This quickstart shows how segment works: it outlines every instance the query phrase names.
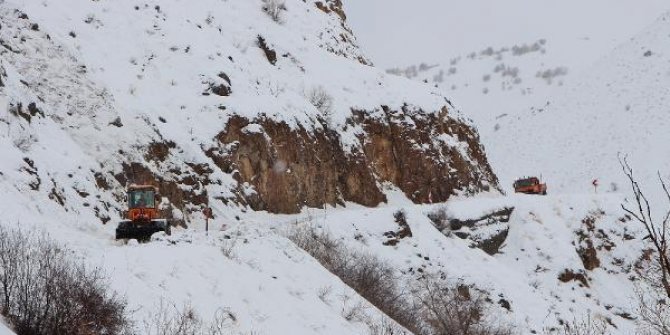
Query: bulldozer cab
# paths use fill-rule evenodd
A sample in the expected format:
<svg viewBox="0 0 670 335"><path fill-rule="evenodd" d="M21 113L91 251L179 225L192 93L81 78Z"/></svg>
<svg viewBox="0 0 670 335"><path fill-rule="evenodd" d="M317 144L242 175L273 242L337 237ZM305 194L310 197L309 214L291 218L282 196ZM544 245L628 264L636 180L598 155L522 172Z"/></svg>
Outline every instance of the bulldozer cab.
<svg viewBox="0 0 670 335"><path fill-rule="evenodd" d="M133 184L127 189L128 210L126 213L126 219L120 222L116 230L116 239L137 239L143 241L149 240L152 234L162 231L170 235L170 226L167 220L163 218L159 218L160 213L156 202L159 197L157 187L150 185L137 185Z"/></svg>
<svg viewBox="0 0 670 335"><path fill-rule="evenodd" d="M144 188L146 189L139 188L132 189L132 187L128 192L128 205L130 209L143 208L155 208L155 202L156 194L154 188Z"/></svg>
<svg viewBox="0 0 670 335"><path fill-rule="evenodd" d="M127 192L128 198L128 208L127 217L129 220L138 222L141 221L147 222L156 218L157 218L158 214L156 199L158 198L157 189L156 187L149 185L134 185L134 184L129 187Z"/></svg>

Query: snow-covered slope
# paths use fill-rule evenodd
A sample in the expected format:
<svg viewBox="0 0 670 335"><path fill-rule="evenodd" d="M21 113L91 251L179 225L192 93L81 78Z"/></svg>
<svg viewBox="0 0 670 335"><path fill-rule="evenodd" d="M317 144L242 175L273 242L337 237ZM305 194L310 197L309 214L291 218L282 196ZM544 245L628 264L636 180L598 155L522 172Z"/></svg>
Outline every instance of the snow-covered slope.
<svg viewBox="0 0 670 335"><path fill-rule="evenodd" d="M512 0L503 3L489 0L473 0L465 3L453 0L427 0L418 5L408 5L400 1L371 0L347 4L350 11L350 24L356 29L359 40L364 42L363 49L369 52L376 64L415 79L442 86L457 105L468 111L489 144L495 141L494 128L500 115L514 115L532 108L538 109L544 107L555 87L588 69L596 61L645 27L661 13L670 8L666 2L653 0L641 3L630 0L624 0L614 3L602 0L588 2L569 0L556 4L537 3L531 0ZM389 35L395 36L392 42L385 39ZM383 24L390 21L395 23L391 26Z"/></svg>
<svg viewBox="0 0 670 335"><path fill-rule="evenodd" d="M314 2L289 2L276 22L263 9L263 2L201 2L195 5L172 2L139 5L129 2L62 3L20 1L3 3L3 63L8 83L5 95L16 122L6 119L26 139L23 151L29 153L42 128L51 127L65 140L54 141L61 151L70 147L60 144L70 141L82 155L94 158L96 162L65 162L87 171L77 176L118 191L119 184L138 179L156 180L166 189L173 209L180 212L189 205L200 206L216 199L251 205L255 208L281 211L282 207L268 204L272 185L288 189L289 171L299 176L291 181L303 185L287 193L300 193L288 208L294 211L304 204L341 203L344 199L364 203L362 192L377 193L375 204L384 200L377 183L391 182L419 201L426 201L428 194L443 200L457 190L477 191L497 184L469 122L439 93L368 66L339 12L336 0L321 8ZM338 148L344 158L334 160L335 177L321 179L299 174L306 162L293 158L311 142ZM399 142L432 162L436 169L413 169L403 162L383 162L389 139L375 136L375 126L391 128L383 132L405 132ZM448 165L454 170L447 187L433 189L423 180L405 180L408 175L430 180ZM119 214L115 201L105 199L105 206L91 205L102 220ZM273 137L283 126L293 139L301 136L299 145L285 145ZM271 154L263 161L244 153L246 141ZM317 192L316 201L301 193L302 188L324 185L334 192ZM236 139L226 136L232 119L243 124ZM31 107L32 119L22 117L20 108ZM35 160L38 170L50 162ZM320 133L329 143L317 143ZM396 167L407 171L382 172ZM56 178L57 186L70 183ZM280 177L265 176L275 170Z"/></svg>
<svg viewBox="0 0 670 335"><path fill-rule="evenodd" d="M1 320L0 322L0 334L5 335L9 335L14 334Z"/></svg>
<svg viewBox="0 0 670 335"><path fill-rule="evenodd" d="M563 86L565 81L569 79L572 70L556 56L556 46L544 39L531 42L498 47L489 47L479 50L461 54L441 63L429 64L424 63L403 68L394 68L387 70L388 73L404 76L411 79L423 82L447 92L456 105L467 108L468 114L472 117L481 133L486 137L486 143L494 143L500 120L530 110L543 108L556 88Z"/></svg>
<svg viewBox="0 0 670 335"><path fill-rule="evenodd" d="M503 188L508 189L515 178L526 175L542 175L549 183L551 190L563 192L582 192L593 189L591 181L598 178L602 190L615 190L626 186L617 158L618 153L630 155L629 160L646 183L656 182L656 170L669 177L664 167L668 165L665 143L669 140L664 129L668 123L668 74L667 65L670 60L666 46L670 28L668 14L664 14L653 24L612 50L602 52L602 56L592 64L587 60L574 71L570 65L554 63L556 51L550 40L501 48L486 49L454 58L449 64L426 64L389 71L437 86L453 96L454 103L469 110L487 147L490 159L500 178Z"/></svg>
<svg viewBox="0 0 670 335"><path fill-rule="evenodd" d="M448 20L456 29L433 27L415 43L427 43L438 37L447 41L454 40L454 44L433 42L430 49L415 57L412 66L401 66L389 71L433 85L437 85L452 98L453 103L466 110L475 122L503 187L507 189L516 178L526 175L541 175L547 178L553 190L570 191L585 191L593 179L598 178L605 189L611 189L613 182L622 187L622 177L616 157L617 152L629 153L636 167L646 169L644 178L650 180L654 171L666 165L662 145L666 140L663 129L668 114L664 98L667 94L666 45L667 26L662 18L653 26L645 28L667 9L668 5L661 2L618 2L610 6L598 1L590 2L568 1L561 4L561 8L537 8L534 2L514 1L502 4L474 1L457 8L467 14L481 7L491 11L477 15L462 15ZM353 15L353 26L365 29L365 38L380 35L360 16ZM395 4L381 11L395 15L400 5ZM442 2L426 4L428 8L456 6ZM476 28L488 24L496 26L485 34ZM384 62L395 58L377 54ZM427 9L413 8L411 13L421 13ZM527 19L513 20L521 12ZM425 14L426 18L443 14L435 14ZM358 5L363 12L368 5ZM498 20L511 21L501 25Z"/></svg>
<svg viewBox="0 0 670 335"><path fill-rule="evenodd" d="M438 90L370 67L343 18L339 1L286 1L286 8L275 21L263 9L263 2L242 0L160 1L137 3L132 1L0 0L0 122L0 180L2 225L38 230L68 245L82 261L102 268L113 289L126 296L139 328L163 304L179 306L189 303L206 322L222 309L234 315L229 326L231 333L286 334L366 334L386 317L284 236L297 222L321 224L354 247L379 255L411 281L420 271L446 272L450 278L477 285L496 298L490 307L499 318L525 332L554 326L585 311L611 319L623 335L631 329L631 323L616 315L630 312L628 270L640 251L634 228L619 223L618 196L594 197L500 198L495 189L497 182L470 122ZM174 229L171 237L159 235L149 244L113 242L115 223L122 216L125 183L151 181L161 184L166 214L188 226ZM448 218L473 219L508 206L517 207L507 224L466 227L453 232L437 229L426 215L441 206L414 204L453 199L446 207ZM404 207L413 236L389 246L385 233L398 229L392 214ZM497 254L488 255L474 245L507 229L507 237ZM601 264L594 267L581 261L578 248L591 239ZM215 217L208 237L199 209L212 206ZM492 189L488 197L456 200L453 193L482 191ZM608 237L589 230L587 216L591 216ZM294 212L298 215L276 215L251 209ZM304 209L304 205L328 207L327 211ZM569 273L583 275L583 282L572 280ZM293 199L290 203L270 203L274 199ZM320 173L334 166L338 173ZM380 206L371 209L351 202ZM362 310L352 320L350 310ZM612 287L618 294L603 293Z"/></svg>
<svg viewBox="0 0 670 335"><path fill-rule="evenodd" d="M624 198L619 194L598 196L584 194L540 197L523 195L507 197L486 197L455 199L446 204L417 206L399 198L392 206L376 209L361 208L309 213L310 222L338 237L352 248L359 248L380 256L390 262L401 271L403 277L410 280L426 274L445 273L451 282L464 282L486 290L496 306L492 306L495 324L510 324L521 334L537 333L542 334L562 333L562 323L583 323L590 318L600 324L609 322L608 334L631 334L635 332L635 323L628 317L635 314L633 268L644 247L640 239L643 235L639 226L623 218L619 205ZM483 218L472 226L457 227L451 224L438 231L429 218L430 214L444 210L446 220L476 220L506 208L515 208L508 222L502 222L503 229L508 231L497 253L491 255L476 247L474 237L482 233L490 239L497 234L486 233L487 229L501 229L495 219ZM390 245L388 232L399 230L393 214L399 210L405 211L412 234Z"/></svg>
<svg viewBox="0 0 670 335"><path fill-rule="evenodd" d="M262 1L157 1L139 4L133 1L17 1L0 1L0 118L3 125L0 136L0 177L2 225L33 228L69 245L83 261L102 268L114 289L127 297L137 325L152 315L163 299L170 306L190 303L198 314L207 321L217 309L227 309L236 316L230 332L281 333L365 333L385 316L273 229L273 217L255 223L244 214L255 206L250 201L265 191L285 199L310 190L279 189L278 184L254 188L259 172L313 185L337 185L326 200L319 190L312 190L317 200L298 198L287 211L299 210L304 205L342 204L348 195L383 202L386 188L406 188L413 200L445 199L457 191L475 191L497 185L469 121L436 91L368 66L340 12L340 1L287 1L277 21L264 11ZM113 241L114 229L124 210L124 187L131 182L155 182L161 185L164 214L190 228L175 228L173 237L142 246ZM305 165L330 159L338 152L349 165L336 165L338 175L298 174ZM234 154L227 167L224 155L248 144L263 143L269 161L257 162L255 151ZM209 238L203 236L204 220L199 211L207 205L215 211L214 231ZM247 121L236 140L224 141L231 119ZM399 142L409 155L385 165ZM347 320L346 310L360 305L364 312L359 319ZM445 183L408 183L421 174L426 178L438 178ZM287 129L289 140L279 142L279 130ZM293 161L280 156L282 150L292 150ZM312 155L307 147L323 150L324 156ZM326 286L334 297L318 298ZM330 142L309 143L320 134ZM268 199L256 202L278 211L284 207L270 207ZM320 93L323 104L315 104L313 92ZM303 145L287 149L290 138ZM242 163L256 160L250 170ZM362 174L367 184L355 178ZM318 172L326 164L313 166ZM235 255L228 253L234 243Z"/></svg>
<svg viewBox="0 0 670 335"><path fill-rule="evenodd" d="M658 169L666 179L669 175L667 169L670 157L667 153L668 134L667 130L670 120L668 97L670 82L668 67L670 60L670 16L666 13L645 30L604 57L563 92L551 99L551 104L547 108L507 118L501 124L498 148L492 150L492 159L502 171L541 171L554 188L562 190L585 190L591 187L590 180L598 178L604 190L626 187L623 174L617 160L617 153L627 154L631 163L642 180L652 184L656 179L655 174Z"/></svg>

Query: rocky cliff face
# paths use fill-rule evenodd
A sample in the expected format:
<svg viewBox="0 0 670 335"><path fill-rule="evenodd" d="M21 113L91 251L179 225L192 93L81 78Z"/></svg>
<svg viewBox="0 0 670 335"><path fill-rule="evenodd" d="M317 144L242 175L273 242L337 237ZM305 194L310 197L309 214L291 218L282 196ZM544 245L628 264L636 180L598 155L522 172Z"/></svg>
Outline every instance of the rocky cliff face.
<svg viewBox="0 0 670 335"><path fill-rule="evenodd" d="M358 47L340 1L288 1L276 16L269 15L263 1L207 1L186 7L179 1L166 1L152 7L124 1L116 3L71 1L73 10L64 10L68 5L57 1L17 1L17 8L0 2L0 94L9 106L2 120L10 129L4 143L9 154L6 170L17 170L26 180L25 188L57 203L65 212L87 213L106 223L122 214L124 187L130 182L155 183L163 190L165 216L184 218L208 205L221 214L236 206L279 213L296 213L306 206L343 205L350 202L372 207L386 201L387 190L395 187L416 203L440 202L459 192L476 192L497 189L497 180L489 165L475 129L444 97L427 86L389 75L372 67ZM34 188L36 177L42 186ZM82 197L87 205L80 209Z"/></svg>
<svg viewBox="0 0 670 335"><path fill-rule="evenodd" d="M231 118L224 131L217 136L218 145L207 152L220 169L233 175L239 184L252 186L254 192L246 193L240 187L236 200L249 205L254 209L280 213L296 213L304 206L320 207L326 204L334 205L352 202L372 207L386 201L383 185L398 187L415 203L443 202L459 191L476 192L489 190L497 186L497 180L489 166L475 131L469 126L450 118L447 106L437 113L427 113L421 110L412 111L407 107L394 111L382 105L378 114L354 110L345 124L349 127L360 127L363 131L357 134L355 148L348 150L344 149L339 132L326 128L308 128L302 125L295 129L269 119L250 120L239 117Z"/></svg>
<svg viewBox="0 0 670 335"><path fill-rule="evenodd" d="M217 136L218 147L209 151L210 156L221 169L233 175L240 185L250 185L255 192L246 195L240 191L238 199L258 210L268 210L272 212L295 213L303 206L320 207L326 204L337 205L349 200L370 206L375 206L384 200L384 195L377 187L372 171L366 167L365 156L355 154L349 155L344 153L337 132L325 129L308 129L303 126L293 129L286 124L267 119L258 119L253 122L244 118L233 118L228 124L225 130Z"/></svg>

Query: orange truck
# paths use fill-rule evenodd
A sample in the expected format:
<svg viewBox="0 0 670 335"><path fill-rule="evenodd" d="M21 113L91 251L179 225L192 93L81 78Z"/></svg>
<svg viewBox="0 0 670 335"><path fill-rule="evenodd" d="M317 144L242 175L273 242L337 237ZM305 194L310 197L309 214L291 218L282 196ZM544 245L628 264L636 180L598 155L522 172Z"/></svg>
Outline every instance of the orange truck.
<svg viewBox="0 0 670 335"><path fill-rule="evenodd" d="M528 177L526 178L522 178L515 181L513 185L514 187L515 193L535 194L546 195L547 193L547 186L545 183L541 183L537 177Z"/></svg>

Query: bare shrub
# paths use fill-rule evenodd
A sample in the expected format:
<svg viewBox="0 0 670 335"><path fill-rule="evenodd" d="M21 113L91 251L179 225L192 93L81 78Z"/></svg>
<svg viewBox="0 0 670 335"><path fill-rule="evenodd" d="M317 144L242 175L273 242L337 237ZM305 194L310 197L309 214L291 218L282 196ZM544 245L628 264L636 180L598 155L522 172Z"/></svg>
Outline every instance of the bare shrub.
<svg viewBox="0 0 670 335"><path fill-rule="evenodd" d="M319 289L317 294L320 300L325 303L329 305L330 305L330 302L328 298L332 292L332 287L330 286L324 286Z"/></svg>
<svg viewBox="0 0 670 335"><path fill-rule="evenodd" d="M670 306L670 260L668 246L668 225L670 221L670 210L666 210L663 218L659 220L652 215L653 211L650 204L639 183L636 179L632 168L629 164L626 157L619 156L620 165L631 186L634 201L630 209L626 204L622 204L622 208L627 214L644 227L647 235L644 239L649 241L653 247L654 256L650 258L650 264L645 268L637 272L644 284L638 288L639 314L638 326L642 332L650 334L670 334L670 315L668 311ZM666 183L659 172L658 177L666 199L670 201L670 194Z"/></svg>
<svg viewBox="0 0 670 335"><path fill-rule="evenodd" d="M203 323L190 305L186 305L181 308L177 308L175 304L168 304L165 300L161 300L158 306L154 307L154 312L149 319L144 321L144 330L146 335L186 335L201 334L203 331Z"/></svg>
<svg viewBox="0 0 670 335"><path fill-rule="evenodd" d="M230 329L236 322L237 318L234 313L227 309L218 309L215 314L214 318L210 324L208 330L208 335L230 335Z"/></svg>
<svg viewBox="0 0 670 335"><path fill-rule="evenodd" d="M396 286L397 279L394 269L385 262L373 255L347 249L342 242L336 240L326 232L320 232L313 226L305 226L289 237L295 243L313 256L329 270L335 274L356 291L375 305L394 305L400 297L399 290Z"/></svg>
<svg viewBox="0 0 670 335"><path fill-rule="evenodd" d="M460 284L450 285L444 279L428 275L418 280L414 285L412 292L421 318L424 323L421 333L428 334L473 335L493 335L512 334L512 330L507 327L499 325L486 319L487 295L470 285Z"/></svg>
<svg viewBox="0 0 670 335"><path fill-rule="evenodd" d="M36 136L28 131L23 129L17 133L19 134L13 134L12 139L14 146L20 150L25 153L29 151L30 149L38 140Z"/></svg>
<svg viewBox="0 0 670 335"><path fill-rule="evenodd" d="M308 95L308 98L311 104L319 111L320 115L326 123L326 124L330 124L332 120L333 106L333 98L323 87L319 86L311 90Z"/></svg>
<svg viewBox="0 0 670 335"><path fill-rule="evenodd" d="M427 213L427 217L429 218L436 228L444 233L448 231L450 227L450 218L445 207L441 206L431 212Z"/></svg>
<svg viewBox="0 0 670 335"><path fill-rule="evenodd" d="M638 333L646 335L670 335L670 311L668 301L662 297L660 290L648 289L646 290L638 289L638 299L639 305L638 314L639 318L638 322L639 326Z"/></svg>
<svg viewBox="0 0 670 335"><path fill-rule="evenodd" d="M211 322L205 323L202 319L190 305L186 304L179 309L175 304L168 303L162 299L159 304L153 308L153 313L144 322L144 334L149 335L217 335L232 334L230 328L237 322L237 318L230 310L220 308L215 313L214 317Z"/></svg>
<svg viewBox="0 0 670 335"><path fill-rule="evenodd" d="M126 315L126 301L110 291L101 273L98 269L88 269L83 265L72 260L70 252L63 246L44 236L16 229L12 230L0 226L0 282L3 298L1 312L19 335L26 334L121 334L131 327Z"/></svg>
<svg viewBox="0 0 670 335"><path fill-rule="evenodd" d="M284 1L280 0L263 0L263 4L262 8L265 13L274 21L278 23L282 23L282 12L287 10Z"/></svg>
<svg viewBox="0 0 670 335"><path fill-rule="evenodd" d="M560 334L567 335L605 335L609 334L607 324L605 320L601 319L594 319L590 314L583 320L578 320L576 319L571 322L564 324Z"/></svg>
<svg viewBox="0 0 670 335"><path fill-rule="evenodd" d="M543 70L545 71L539 71L536 73L536 77L539 78L543 79L547 82L545 83L551 84L553 80L557 77L564 76L568 73L568 69L564 67L556 67L558 68Z"/></svg>
<svg viewBox="0 0 670 335"><path fill-rule="evenodd" d="M326 232L320 232L315 226L309 225L303 225L296 227L290 231L287 237L296 245L311 255L328 269L336 267L336 263L338 263L340 257L335 253L330 251L338 251L342 247L341 242L335 241L333 237Z"/></svg>
<svg viewBox="0 0 670 335"><path fill-rule="evenodd" d="M224 238L222 241L221 247L221 251L226 258L231 259L237 259L236 247L239 236L235 235L231 237L227 236L229 238Z"/></svg>
<svg viewBox="0 0 670 335"><path fill-rule="evenodd" d="M351 302L351 297L346 295L342 295L342 305L341 314L344 319L350 322L355 321L360 322L364 321L365 313L365 307L363 303L359 301Z"/></svg>
<svg viewBox="0 0 670 335"><path fill-rule="evenodd" d="M385 317L383 317L379 322L373 323L368 323L369 332L367 333L370 335L403 335L407 334L407 332L390 319Z"/></svg>
<svg viewBox="0 0 670 335"><path fill-rule="evenodd" d="M656 253L654 260L658 268L660 275L656 278L646 278L650 284L664 291L664 295L670 299L670 258L668 252L668 225L670 222L670 211L669 209L659 223L653 216L651 206L639 183L635 178L633 170L626 160L626 157L619 157L622 168L630 183L634 198L633 208L629 209L624 203L621 208L643 226L648 235L647 237L652 243ZM666 197L670 202L670 193L659 172L658 177Z"/></svg>
<svg viewBox="0 0 670 335"><path fill-rule="evenodd" d="M404 293L399 284L399 279L394 270L390 265L374 256L369 254L350 252L347 257L348 265L342 268L340 277L362 296L386 314L402 325L411 330L413 327L414 319L412 310L404 298Z"/></svg>
<svg viewBox="0 0 670 335"><path fill-rule="evenodd" d="M406 329L416 334L490 335L500 335L513 333L508 327L489 325L486 312L487 295L471 286L460 285L449 285L445 280L426 276L411 285L412 291L405 291L403 281L391 265L371 254L347 248L342 242L335 239L328 233L319 229L313 225L295 227L288 235L289 239L316 259L326 268L387 316ZM399 334L403 333L398 326L369 324L371 334Z"/></svg>
<svg viewBox="0 0 670 335"><path fill-rule="evenodd" d="M337 276L346 284L388 316L409 330L414 331L414 313L411 307L404 298L404 293L399 286L399 278L392 267L384 261L373 255L349 249L340 241L335 240L328 232L318 230L314 225L306 225L295 228L289 233L288 238L319 261L324 267Z"/></svg>

